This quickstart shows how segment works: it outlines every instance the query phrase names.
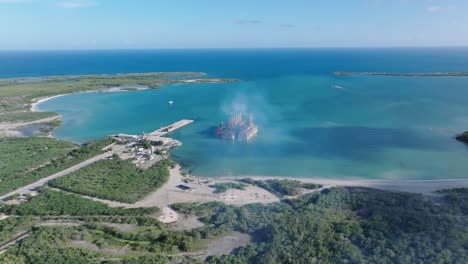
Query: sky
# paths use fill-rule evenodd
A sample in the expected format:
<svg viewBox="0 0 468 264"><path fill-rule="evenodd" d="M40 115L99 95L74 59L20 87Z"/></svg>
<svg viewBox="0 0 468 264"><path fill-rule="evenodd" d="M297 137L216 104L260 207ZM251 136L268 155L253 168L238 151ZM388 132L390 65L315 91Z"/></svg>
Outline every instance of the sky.
<svg viewBox="0 0 468 264"><path fill-rule="evenodd" d="M136 49L161 48L277 48L332 47L394 47L417 46L468 46L468 0L250 0L72 0L0 0L0 50L35 49Z"/></svg>

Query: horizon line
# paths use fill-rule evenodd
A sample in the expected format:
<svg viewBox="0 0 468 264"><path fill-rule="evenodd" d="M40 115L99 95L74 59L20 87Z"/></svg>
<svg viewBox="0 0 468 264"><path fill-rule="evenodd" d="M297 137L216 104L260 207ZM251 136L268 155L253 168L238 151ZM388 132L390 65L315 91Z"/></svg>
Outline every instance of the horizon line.
<svg viewBox="0 0 468 264"><path fill-rule="evenodd" d="M316 49L411 49L418 48L422 49L441 48L468 48L468 45L437 45L431 46L427 45L419 46L413 45L415 46L322 46L300 47L231 47L192 47L182 48L184 47L172 48L168 47L162 48L116 48L54 48L48 49L44 48L18 49L0 49L0 52L7 52L30 51L133 51L166 50L293 50Z"/></svg>

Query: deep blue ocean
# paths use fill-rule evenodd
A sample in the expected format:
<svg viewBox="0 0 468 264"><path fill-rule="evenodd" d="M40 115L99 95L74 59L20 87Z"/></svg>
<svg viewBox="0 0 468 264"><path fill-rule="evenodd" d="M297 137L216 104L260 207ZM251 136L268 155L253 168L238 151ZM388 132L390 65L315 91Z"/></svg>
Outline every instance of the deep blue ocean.
<svg viewBox="0 0 468 264"><path fill-rule="evenodd" d="M175 132L172 136L183 142L183 146L173 152L173 157L194 174L207 176L250 175L267 175L340 178L407 179L466 178L468 170L468 147L454 140L454 135L468 129L468 77L389 77L367 76L334 76L334 71L413 72L441 72L468 71L468 48L413 48L409 49L277 49L255 50L155 50L119 51L42 51L0 52L0 78L54 75L172 71L202 71L213 77L237 78L242 81L235 83L169 85L161 89L121 93L92 93L76 94L57 98L39 105L39 110L59 112L63 117L63 125L55 131L55 137L78 142L83 142L116 133L135 133L150 132L163 125L185 118L195 119L195 124ZM250 143L236 143L219 140L213 136L214 127L238 111L252 114L259 127L258 137ZM175 101L172 107L166 105L169 100Z"/></svg>

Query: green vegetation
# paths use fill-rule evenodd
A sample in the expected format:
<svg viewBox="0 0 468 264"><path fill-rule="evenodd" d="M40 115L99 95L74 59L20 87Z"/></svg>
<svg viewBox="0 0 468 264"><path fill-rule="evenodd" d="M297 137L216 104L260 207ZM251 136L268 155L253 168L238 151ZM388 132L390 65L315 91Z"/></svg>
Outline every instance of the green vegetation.
<svg viewBox="0 0 468 264"><path fill-rule="evenodd" d="M0 153L0 178L3 183L8 175L20 170L30 170L39 166L43 165L51 160L64 155L77 147L75 144L50 138L36 137L30 138L0 138L0 149L2 150Z"/></svg>
<svg viewBox="0 0 468 264"><path fill-rule="evenodd" d="M468 189L443 190L438 192L445 197L447 202L440 205L435 204L427 197L417 194L395 193L359 188L333 188L317 193L313 193L269 205L255 204L239 207L226 205L220 202L201 204L175 204L172 208L184 214L196 214L206 226L189 231L181 232L173 231L157 221L142 215L146 211L126 211L121 215L98 215L109 213L98 202L54 191L46 191L23 205L6 207L6 212L45 218L61 214L84 222L81 226L65 227L33 227L30 236L0 256L0 263L48 263L168 263L172 258L170 254L195 251L202 248L207 241L236 231L249 234L255 238L250 245L236 249L233 254L207 258L206 263L414 263L468 263L468 212L464 209L468 201ZM29 226L32 218L13 218L0 221L0 230L16 230L8 232L7 238ZM123 231L105 222L136 224L135 229ZM9 222L2 221L24 221L24 224ZM451 201L452 194L456 196L456 202ZM96 215L86 215L95 210ZM189 263L197 262L191 259Z"/></svg>
<svg viewBox="0 0 468 264"><path fill-rule="evenodd" d="M456 139L459 141L466 143L468 143L468 131L463 133L462 134L457 136Z"/></svg>
<svg viewBox="0 0 468 264"><path fill-rule="evenodd" d="M235 189L244 190L246 186L246 185L242 183L230 182L225 182L223 183L216 183L210 186L211 188L215 188L214 193L221 193L225 192L230 189Z"/></svg>
<svg viewBox="0 0 468 264"><path fill-rule="evenodd" d="M175 253L181 251L187 251L191 249L193 240L192 237L188 236L183 233L172 231L164 227L152 227L140 228L135 231L127 232L120 231L114 228L99 224L89 224L85 226L94 236L91 241L97 242L99 246L121 246L130 245L131 249L135 251L159 253Z"/></svg>
<svg viewBox="0 0 468 264"><path fill-rule="evenodd" d="M250 245L236 250L235 254L209 258L208 263L468 263L468 251L466 247L468 241L468 221L465 215L454 209L436 205L422 195L402 193L393 193L354 188L336 188L318 193L309 194L296 199L270 205L252 204L240 208L217 203L198 205L181 204L173 207L183 212L197 214L203 222L212 226L204 232L214 232L234 230L254 235L256 241ZM468 202L464 196L464 203Z"/></svg>
<svg viewBox="0 0 468 264"><path fill-rule="evenodd" d="M139 261L159 261L155 263L167 263L166 254L188 249L192 247L192 238L186 234L169 230L156 219L144 216L149 213L154 213L158 208L137 208L131 209L111 208L101 203L72 194L68 194L51 190L46 190L37 196L30 198L28 202L24 204L4 207L2 211L9 214L26 215L18 217L12 216L0 222L0 242L7 241L24 232L29 232L30 236L19 242L0 257L0 263L104 263L108 260L113 259L115 263L145 263ZM135 225L135 230L126 232L108 226L109 222L131 224ZM55 226L49 219L71 223L82 226ZM124 255L117 253L113 256L112 252L117 252L125 247ZM51 223L47 226L32 226L36 224ZM83 242L75 244L71 242Z"/></svg>
<svg viewBox="0 0 468 264"><path fill-rule="evenodd" d="M193 76L200 76L200 73L192 72L170 72L168 73L155 73L133 74L107 75L92 75L70 76L59 76L43 77L34 81L25 82L20 79L6 79L0 80L0 96L4 97L11 96L25 96L35 98L83 91L96 90L104 88L109 88L128 85L135 85L146 86L150 88L159 88L161 84L169 82L177 81L181 78ZM177 77L169 80L168 77Z"/></svg>
<svg viewBox="0 0 468 264"><path fill-rule="evenodd" d="M146 142L143 143L143 148L146 149L150 149L152 147L151 143L150 143L146 141Z"/></svg>
<svg viewBox="0 0 468 264"><path fill-rule="evenodd" d="M129 160L112 159L99 161L68 175L49 182L50 186L72 192L110 200L131 203L137 202L166 182L169 177L169 169L170 161L166 160L160 162L145 170L139 169Z"/></svg>
<svg viewBox="0 0 468 264"><path fill-rule="evenodd" d="M71 143L48 138L33 137L31 138L0 138L0 174L0 194L4 194L48 176L57 172L61 171L99 154L104 147L112 143L111 138L106 138L91 142L79 148L75 145Z"/></svg>
<svg viewBox="0 0 468 264"><path fill-rule="evenodd" d="M164 144L164 142L162 141L152 141L149 143L153 146L163 146Z"/></svg>
<svg viewBox="0 0 468 264"><path fill-rule="evenodd" d="M301 186L302 188L312 190L318 189L323 187L323 186L319 184L309 183L302 183Z"/></svg>
<svg viewBox="0 0 468 264"><path fill-rule="evenodd" d="M33 222L31 217L9 217L9 218L2 220L0 220L0 245L9 241L19 234L23 232L26 232L30 230L32 226Z"/></svg>
<svg viewBox="0 0 468 264"><path fill-rule="evenodd" d="M441 190L437 193L444 195L449 208L449 209L453 212L451 213L468 215L468 188L457 188L455 189Z"/></svg>
<svg viewBox="0 0 468 264"><path fill-rule="evenodd" d="M245 178L240 180L241 182L257 186L266 190L280 197L286 195L290 196L293 195L299 195L301 192L301 188L311 189L320 188L320 185L310 184L304 184L299 181L293 180L268 180L264 181L258 180L254 180L249 178Z"/></svg>
<svg viewBox="0 0 468 264"><path fill-rule="evenodd" d="M80 216L103 215L143 215L156 212L160 209L155 207L151 208L135 208L127 209L110 207L102 203L98 202L73 194L68 194L61 192L50 190L46 190L37 196L30 198L28 202L20 205L7 205L0 210L4 213L10 215L20 215L24 216L28 215L39 216Z"/></svg>
<svg viewBox="0 0 468 264"><path fill-rule="evenodd" d="M71 143L50 138L35 137L33 138L0 138L0 182L0 193L5 193L28 183L32 182L38 178L32 175L39 167L47 165L51 161L63 157L72 150L79 147Z"/></svg>
<svg viewBox="0 0 468 264"><path fill-rule="evenodd" d="M13 263L17 264L26 263L42 264L55 263L74 263L78 264L95 263L103 263L97 259L105 255L98 252L93 252L87 249L67 247L66 244L67 239L73 236L79 237L80 233L71 228L58 227L56 228L48 228L42 227L34 230L34 234L30 236L22 241L19 245L12 248L6 253L0 256L0 263Z"/></svg>
<svg viewBox="0 0 468 264"><path fill-rule="evenodd" d="M185 249L192 243L191 237L183 234L165 229L153 228L147 228L131 232L123 232L103 225L91 224L78 227L44 227L36 228L31 235L17 246L10 249L4 255L0 255L0 263L5 263L6 260L15 259L17 263L32 263L36 264L49 263L159 263L167 263L168 259L167 254L173 254Z"/></svg>

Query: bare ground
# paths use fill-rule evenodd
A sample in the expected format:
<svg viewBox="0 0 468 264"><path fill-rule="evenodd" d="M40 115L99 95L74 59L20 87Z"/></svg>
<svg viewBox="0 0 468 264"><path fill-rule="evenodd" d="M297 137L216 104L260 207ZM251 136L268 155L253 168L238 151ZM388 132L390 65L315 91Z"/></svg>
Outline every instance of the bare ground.
<svg viewBox="0 0 468 264"><path fill-rule="evenodd" d="M84 222L80 221L75 221L57 220L48 220L46 221L37 223L36 226L60 226L71 227L80 226L84 224Z"/></svg>
<svg viewBox="0 0 468 264"><path fill-rule="evenodd" d="M245 246L249 244L251 240L251 236L250 235L238 232L235 232L216 240L211 241L208 245L207 252L206 256L220 256L226 254L230 254L233 250L242 246Z"/></svg>
<svg viewBox="0 0 468 264"><path fill-rule="evenodd" d="M180 215L178 221L172 224L171 227L175 230L182 231L195 229L204 226L204 224L198 220L197 216L193 215Z"/></svg>
<svg viewBox="0 0 468 264"><path fill-rule="evenodd" d="M105 248L100 248L96 245L90 242L83 240L73 240L68 242L66 246L71 247L85 249L113 255L126 255L134 252L125 248L126 247L120 248L111 248L113 247Z"/></svg>
<svg viewBox="0 0 468 264"><path fill-rule="evenodd" d="M279 201L277 197L265 190L255 186L249 186L244 190L235 190L231 189L224 193L220 194L213 193L214 188L208 187L214 182L228 182L232 180L206 180L196 177L192 177L184 178L180 171L180 167L176 166L175 168L170 170L170 177L168 181L156 191L150 194L142 200L133 204L129 204L106 200L83 196L90 199L101 202L113 207L135 208L140 207L152 207L156 206L160 208L164 208L176 203L202 203L215 201L219 201L228 204L241 206L242 205L254 203L271 203ZM183 184L186 179L190 180L191 190L182 190L176 186Z"/></svg>
<svg viewBox="0 0 468 264"><path fill-rule="evenodd" d="M127 224L113 223L109 223L105 222L107 223L99 223L104 225L106 225L105 226L113 228L119 231L126 232L130 232L135 230L139 226L132 224Z"/></svg>

